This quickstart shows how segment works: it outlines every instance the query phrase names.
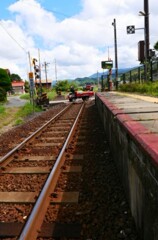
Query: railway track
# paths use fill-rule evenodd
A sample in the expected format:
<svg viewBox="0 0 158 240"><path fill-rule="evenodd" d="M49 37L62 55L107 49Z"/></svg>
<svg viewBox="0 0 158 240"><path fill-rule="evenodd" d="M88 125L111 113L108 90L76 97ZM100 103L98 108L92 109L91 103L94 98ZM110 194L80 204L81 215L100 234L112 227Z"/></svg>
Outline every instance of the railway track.
<svg viewBox="0 0 158 240"><path fill-rule="evenodd" d="M0 186L0 195L3 199L6 191L9 199L0 200L0 239L14 240L16 239L60 240L88 239L99 240L116 240L120 239L131 240L138 240L134 224L116 170L111 157L109 147L102 128L94 101L87 101L79 118L76 120L77 115L81 108L81 104L72 104L73 109L69 112L63 112L63 116L58 117L57 121L52 120L52 126L48 126L28 141L23 137L27 135L30 137L33 133L33 129L29 127L29 134L22 133L22 142L26 140L26 145L19 147L6 163L1 162ZM60 157L62 162L59 168L59 172L55 173L55 169ZM15 142L8 139L10 152ZM61 150L61 145L65 145L62 156ZM10 202L12 191L15 195ZM72 128L73 122L76 122L76 127ZM54 180L50 180L49 175L52 175ZM46 199L41 200L45 194L46 192ZM1 160L5 159L4 155ZM47 191L46 185L49 186ZM55 178L58 179L57 184Z"/></svg>
<svg viewBox="0 0 158 240"><path fill-rule="evenodd" d="M7 221L1 219L0 230L1 237L17 237L22 240L27 239L36 239L39 234L42 223L48 207L50 203L59 202L63 198L69 198L72 202L71 198L75 199L79 196L77 192L66 192L54 193L55 187L60 173L70 171L70 169L62 169L64 163L67 146L71 140L78 122L79 117L82 112L84 104L72 104L67 107L24 140L24 141L16 146L1 158L1 180L3 184L0 194L0 201L4 208L8 213L10 208L11 212L19 212L17 219L11 213ZM43 235L46 229L51 231L54 227L56 228L57 224L52 226L52 224L44 224L41 235ZM76 171L75 166L72 171ZM52 232L46 235L52 235ZM20 178L22 183L20 185Z"/></svg>

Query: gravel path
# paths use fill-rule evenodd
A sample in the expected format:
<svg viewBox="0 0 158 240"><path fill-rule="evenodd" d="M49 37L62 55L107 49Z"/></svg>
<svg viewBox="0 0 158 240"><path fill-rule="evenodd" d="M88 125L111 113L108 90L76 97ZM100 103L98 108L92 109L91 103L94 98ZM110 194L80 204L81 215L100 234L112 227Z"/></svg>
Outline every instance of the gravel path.
<svg viewBox="0 0 158 240"><path fill-rule="evenodd" d="M28 102L28 100L20 99L20 96L8 96L7 99L7 103L3 106L8 107L20 107L24 105Z"/></svg>

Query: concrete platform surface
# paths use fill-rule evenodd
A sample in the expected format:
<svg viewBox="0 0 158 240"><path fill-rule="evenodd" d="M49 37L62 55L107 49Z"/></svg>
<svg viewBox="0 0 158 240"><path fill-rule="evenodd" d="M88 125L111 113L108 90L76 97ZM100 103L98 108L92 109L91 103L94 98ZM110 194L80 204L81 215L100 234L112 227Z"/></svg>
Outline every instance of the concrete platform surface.
<svg viewBox="0 0 158 240"><path fill-rule="evenodd" d="M128 115L134 120L140 123L145 127L150 130L151 134L152 133L158 134L158 98L133 94L124 93L118 92L101 92L103 93L98 93L103 96L111 103L123 112Z"/></svg>

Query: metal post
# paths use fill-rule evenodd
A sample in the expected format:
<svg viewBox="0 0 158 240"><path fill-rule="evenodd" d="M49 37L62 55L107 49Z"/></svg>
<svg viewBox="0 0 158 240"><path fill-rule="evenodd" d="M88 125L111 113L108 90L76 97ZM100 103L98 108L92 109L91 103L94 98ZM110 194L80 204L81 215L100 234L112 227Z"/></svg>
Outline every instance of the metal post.
<svg viewBox="0 0 158 240"><path fill-rule="evenodd" d="M57 84L57 72L56 59L54 60L55 66L55 78Z"/></svg>
<svg viewBox="0 0 158 240"><path fill-rule="evenodd" d="M148 62L149 58L149 13L148 0L144 0L144 14L145 12L144 16L144 20L145 32L145 42L146 46L145 51L146 49L146 57Z"/></svg>
<svg viewBox="0 0 158 240"><path fill-rule="evenodd" d="M28 52L28 56L29 62L30 72L32 72L31 59L30 52Z"/></svg>
<svg viewBox="0 0 158 240"><path fill-rule="evenodd" d="M40 51L38 48L38 52L39 64L39 79L40 93L40 98L42 95L42 86L41 73L41 68L40 55Z"/></svg>
<svg viewBox="0 0 158 240"><path fill-rule="evenodd" d="M118 66L117 51L117 40L116 25L116 21L114 18L114 22L112 24L114 27L114 39L115 53L115 72L116 86L116 90L118 90Z"/></svg>
<svg viewBox="0 0 158 240"><path fill-rule="evenodd" d="M138 67L138 76L139 84L141 82L140 71L140 67Z"/></svg>
<svg viewBox="0 0 158 240"><path fill-rule="evenodd" d="M151 79L149 80L153 81L153 63L151 58L150 63L150 75Z"/></svg>
<svg viewBox="0 0 158 240"><path fill-rule="evenodd" d="M45 75L46 81L46 86L48 89L48 85L47 72L47 66L49 63L44 62Z"/></svg>
<svg viewBox="0 0 158 240"><path fill-rule="evenodd" d="M149 59L149 13L148 0L144 0L144 10L145 14L144 18L145 34L145 48L146 54L145 52L146 58L146 80L148 80L148 75L147 77L148 69L149 65L148 67Z"/></svg>
<svg viewBox="0 0 158 240"><path fill-rule="evenodd" d="M148 0L144 0L144 12L141 11L139 12L141 16L144 16L144 31L145 47L145 61L144 65L145 71L145 81L149 80L147 78L148 67L149 59L149 13Z"/></svg>

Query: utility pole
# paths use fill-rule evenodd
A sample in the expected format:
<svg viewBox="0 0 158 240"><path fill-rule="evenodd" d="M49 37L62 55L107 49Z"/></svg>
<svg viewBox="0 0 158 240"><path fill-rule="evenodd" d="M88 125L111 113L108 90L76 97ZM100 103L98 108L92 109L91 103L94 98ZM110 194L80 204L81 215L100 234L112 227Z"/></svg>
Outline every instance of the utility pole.
<svg viewBox="0 0 158 240"><path fill-rule="evenodd" d="M144 37L145 47L144 51L145 59L144 67L145 75L145 81L149 80L146 78L148 78L147 76L148 70L149 54L149 7L148 0L144 0L144 11L139 11L139 15L144 17Z"/></svg>
<svg viewBox="0 0 158 240"><path fill-rule="evenodd" d="M40 55L40 51L38 48L38 53L39 67L39 79L40 93L40 97L42 94L42 88L41 75L41 68Z"/></svg>
<svg viewBox="0 0 158 240"><path fill-rule="evenodd" d="M146 46L145 45L146 54L147 62L149 59L149 7L148 0L144 0L144 18L145 34L145 44Z"/></svg>
<svg viewBox="0 0 158 240"><path fill-rule="evenodd" d="M110 59L109 50L109 46L108 48L108 60L112 60Z"/></svg>
<svg viewBox="0 0 158 240"><path fill-rule="evenodd" d="M55 78L57 84L57 72L56 59L54 60L55 66Z"/></svg>
<svg viewBox="0 0 158 240"><path fill-rule="evenodd" d="M45 62L44 63L44 68L45 72L46 84L47 89L48 88L48 84L47 73L47 67L49 63Z"/></svg>
<svg viewBox="0 0 158 240"><path fill-rule="evenodd" d="M116 25L116 21L114 18L114 22L112 24L114 27L114 39L115 53L115 80L116 82L115 81L116 85L116 90L118 90L118 66L117 51L117 38Z"/></svg>
<svg viewBox="0 0 158 240"><path fill-rule="evenodd" d="M28 50L28 54L29 64L30 72L32 72L31 59L30 52Z"/></svg>

